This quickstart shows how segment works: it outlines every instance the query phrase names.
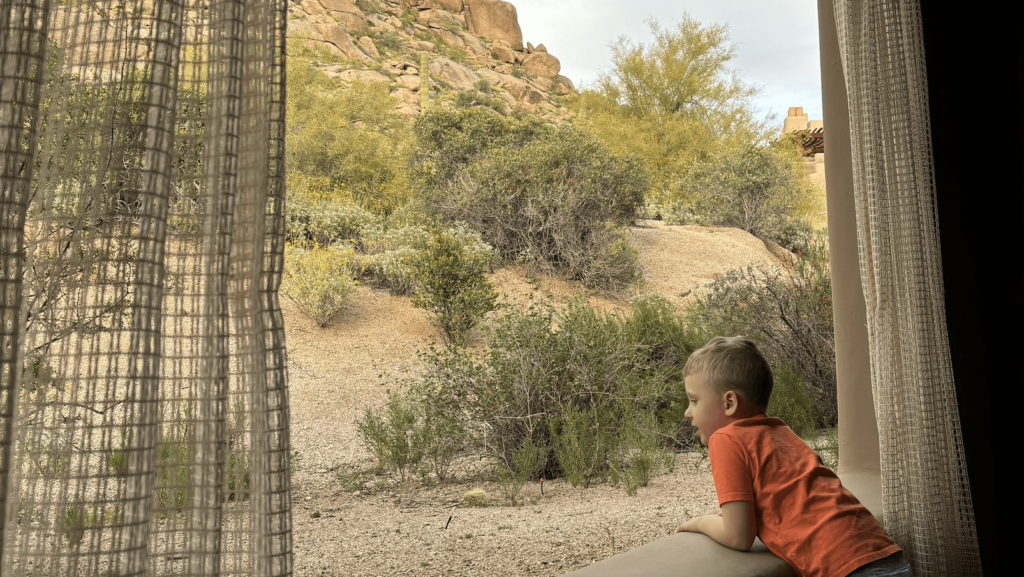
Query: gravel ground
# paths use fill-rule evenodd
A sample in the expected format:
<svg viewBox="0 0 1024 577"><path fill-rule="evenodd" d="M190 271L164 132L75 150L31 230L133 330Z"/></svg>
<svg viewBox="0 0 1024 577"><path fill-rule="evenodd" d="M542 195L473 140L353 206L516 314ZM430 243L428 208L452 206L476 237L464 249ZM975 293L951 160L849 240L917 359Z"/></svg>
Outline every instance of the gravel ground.
<svg viewBox="0 0 1024 577"><path fill-rule="evenodd" d="M355 421L367 407L381 406L395 381L416 376L424 369L416 354L438 337L425 312L412 307L409 299L361 286L341 314L324 328L318 328L285 300L290 375L291 439L299 459L293 482L296 575L432 575L499 576L529 574L559 575L665 536L688 517L705 513L717 507L708 461L696 453L679 454L675 469L629 497L623 487L574 488L560 480L546 481L542 497L539 482L526 487L521 498L526 504L513 508L503 497L488 462L476 455L463 456L454 468L451 481L431 486L366 475L356 483L350 473L371 468L374 462L356 435ZM649 220L632 230L646 281L643 291L662 293L679 306L691 299L696 288L729 269L752 264L775 266L779 263L759 240L737 229L673 226ZM590 293L555 279L532 279L524 271L511 268L496 271L490 276L510 304L549 294L559 303L582 291L593 306L606 310L626 307L628 302ZM487 507L467 507L462 500L465 491L482 488L491 502ZM339 480L339 472L349 474L347 484Z"/></svg>

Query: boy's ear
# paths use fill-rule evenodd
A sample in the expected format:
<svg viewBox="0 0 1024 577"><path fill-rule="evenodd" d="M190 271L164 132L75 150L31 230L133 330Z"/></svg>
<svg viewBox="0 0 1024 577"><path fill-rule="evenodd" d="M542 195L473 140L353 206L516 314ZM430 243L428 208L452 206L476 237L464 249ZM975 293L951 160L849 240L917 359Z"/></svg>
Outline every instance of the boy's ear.
<svg viewBox="0 0 1024 577"><path fill-rule="evenodd" d="M730 417L739 415L739 396L735 391L730 390L725 393L723 400L725 407L725 414Z"/></svg>

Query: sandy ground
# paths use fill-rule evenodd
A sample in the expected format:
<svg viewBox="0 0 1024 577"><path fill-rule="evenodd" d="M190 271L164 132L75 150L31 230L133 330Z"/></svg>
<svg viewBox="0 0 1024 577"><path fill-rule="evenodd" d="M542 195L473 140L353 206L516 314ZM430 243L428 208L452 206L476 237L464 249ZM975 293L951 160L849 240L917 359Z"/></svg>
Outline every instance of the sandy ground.
<svg viewBox="0 0 1024 577"><path fill-rule="evenodd" d="M322 330L299 313L289 302L284 303L289 355L293 447L300 457L293 482L296 575L432 575L499 576L528 574L559 575L660 538L689 517L716 508L715 495L707 460L697 453L678 454L676 468L629 497L623 487L574 488L558 479L544 483L544 496L538 482L524 488L522 506L514 507L503 497L489 463L478 455L465 455L456 463L452 480L432 486L367 475L358 483L340 481L338 474L370 469L374 462L356 434L355 421L367 407L381 406L395 382L416 376L424 368L417 355L439 337L425 312L412 307L408 298L361 286L341 313ZM672 226L647 220L631 231L647 281L641 291L660 293L682 306L699 286L727 270L751 264L779 267L779 262L758 239L736 229ZM496 271L490 276L507 302L518 303L549 294L560 303L581 292L595 306L607 310L628 306L628 301L608 298L555 279L531 278L525 271L511 268ZM468 508L461 499L465 491L482 487L491 501L487 507Z"/></svg>

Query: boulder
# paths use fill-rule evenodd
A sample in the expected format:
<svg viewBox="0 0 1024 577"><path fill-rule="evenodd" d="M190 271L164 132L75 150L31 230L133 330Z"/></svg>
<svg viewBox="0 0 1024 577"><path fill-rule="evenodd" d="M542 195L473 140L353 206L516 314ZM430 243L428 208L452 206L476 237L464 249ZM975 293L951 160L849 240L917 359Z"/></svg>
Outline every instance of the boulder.
<svg viewBox="0 0 1024 577"><path fill-rule="evenodd" d="M499 0L464 0L464 10L469 31L478 37L482 37L491 40L506 40L513 50L522 50L523 46L522 32L518 22L517 12L512 4Z"/></svg>
<svg viewBox="0 0 1024 577"><path fill-rule="evenodd" d="M509 48L501 46L492 46L491 51L491 56L497 61L509 63L515 63L516 53Z"/></svg>
<svg viewBox="0 0 1024 577"><path fill-rule="evenodd" d="M475 36L464 31L459 33L459 35L462 39L468 50L477 56L485 56L489 54L486 46Z"/></svg>
<svg viewBox="0 0 1024 577"><path fill-rule="evenodd" d="M522 62L522 66L529 72L539 77L551 79L555 78L558 74L560 70L560 63L558 59L551 54L539 52L535 52L525 57Z"/></svg>
<svg viewBox="0 0 1024 577"><path fill-rule="evenodd" d="M366 16L364 12L356 6L355 0L319 0L321 5L327 13L338 22L351 29L359 28L365 25Z"/></svg>
<svg viewBox="0 0 1024 577"><path fill-rule="evenodd" d="M445 10L425 10L420 12L417 18L417 23L423 26L436 29L446 29L456 26L461 29L462 25L461 21L453 14Z"/></svg>
<svg viewBox="0 0 1024 577"><path fill-rule="evenodd" d="M479 76L469 68L447 58L439 57L430 60L429 69L432 77L442 80L453 87L458 89L465 90L472 89L479 80Z"/></svg>
<svg viewBox="0 0 1024 577"><path fill-rule="evenodd" d="M387 17L380 14L371 14L367 16L367 22L372 23L375 27L387 30L396 31L401 28L401 23L396 27L393 22L394 17Z"/></svg>
<svg viewBox="0 0 1024 577"><path fill-rule="evenodd" d="M463 0L433 0L433 3L438 7L449 11L453 13L461 13L463 10Z"/></svg>
<svg viewBox="0 0 1024 577"><path fill-rule="evenodd" d="M513 76L490 71L488 70L486 74L481 70L479 75L494 86L501 88L517 101L534 104L542 102L545 100L543 93L531 86L526 82Z"/></svg>
<svg viewBox="0 0 1024 577"><path fill-rule="evenodd" d="M393 93L393 95L400 104L413 105L418 105L421 98L410 89L402 88L398 88Z"/></svg>
<svg viewBox="0 0 1024 577"><path fill-rule="evenodd" d="M315 0L303 0L300 5L303 11L310 15L318 15L324 13L323 7Z"/></svg>
<svg viewBox="0 0 1024 577"><path fill-rule="evenodd" d="M532 44L533 43L527 42L526 47L524 51L528 54L529 54L533 53L535 49L534 48Z"/></svg>
<svg viewBox="0 0 1024 577"><path fill-rule="evenodd" d="M542 43L537 45L534 49L534 51L539 52L547 53L548 52L544 44Z"/></svg>
<svg viewBox="0 0 1024 577"><path fill-rule="evenodd" d="M335 47L340 50L341 54L350 59L362 62L370 63L373 60L367 56L352 42L351 38L343 26L335 24L318 24L315 27L324 40Z"/></svg>
<svg viewBox="0 0 1024 577"><path fill-rule="evenodd" d="M408 89L418 91L420 87L420 79L419 75L405 74L407 75L402 75L397 78L398 84Z"/></svg>
<svg viewBox="0 0 1024 577"><path fill-rule="evenodd" d="M410 43L413 48L417 50L429 52L434 52L437 46L433 43L428 41L415 40Z"/></svg>
<svg viewBox="0 0 1024 577"><path fill-rule="evenodd" d="M380 58L380 54L371 38L367 36L364 36L359 39L359 43L364 49L366 53L371 57L375 59Z"/></svg>
<svg viewBox="0 0 1024 577"><path fill-rule="evenodd" d="M432 33L435 38L438 38L446 44L452 47L460 49L465 49L466 45L462 37L442 28L441 30L433 30Z"/></svg>
<svg viewBox="0 0 1024 577"><path fill-rule="evenodd" d="M488 82L492 87L500 87L502 82L502 75L487 68L482 68L475 71L480 77Z"/></svg>
<svg viewBox="0 0 1024 577"><path fill-rule="evenodd" d="M564 95L572 93L575 93L575 89L574 85L570 79L564 76L559 75L555 77L555 84L553 88L555 92Z"/></svg>
<svg viewBox="0 0 1024 577"><path fill-rule="evenodd" d="M373 70L346 70L338 73L337 77L346 82L360 81L368 83L390 83L390 78L384 74Z"/></svg>
<svg viewBox="0 0 1024 577"><path fill-rule="evenodd" d="M400 104L396 109L396 111L403 120L407 121L418 115L420 111L420 107L418 105L408 104Z"/></svg>
<svg viewBox="0 0 1024 577"><path fill-rule="evenodd" d="M297 19L288 23L287 34L288 39L304 37L319 41L325 40L323 36L315 25L303 19Z"/></svg>

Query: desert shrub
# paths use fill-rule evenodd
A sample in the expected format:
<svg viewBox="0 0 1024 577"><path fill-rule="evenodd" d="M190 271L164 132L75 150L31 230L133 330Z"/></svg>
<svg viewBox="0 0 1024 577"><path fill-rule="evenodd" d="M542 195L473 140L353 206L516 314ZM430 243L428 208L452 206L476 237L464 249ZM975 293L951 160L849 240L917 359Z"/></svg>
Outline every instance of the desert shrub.
<svg viewBox="0 0 1024 577"><path fill-rule="evenodd" d="M594 479L604 475L609 453L615 445L614 427L614 414L610 411L582 410L572 403L565 407L561 416L550 419L548 423L558 464L564 479L574 486L588 487Z"/></svg>
<svg viewBox="0 0 1024 577"><path fill-rule="evenodd" d="M377 460L382 469L397 472L404 481L412 468L423 459L423 451L416 441L414 428L419 416L417 408L406 395L396 394L391 396L385 409L379 413L367 408L362 419L357 422L357 429L365 444Z"/></svg>
<svg viewBox="0 0 1024 577"><path fill-rule="evenodd" d="M420 116L413 128L416 141L416 152L412 158L411 167L414 183L420 193L428 202L432 199L445 198L460 192L462 172L472 163L482 158L489 150L497 148L520 148L540 135L551 131L552 127L544 124L534 118L521 120L513 118L505 118L477 108L455 108L435 107Z"/></svg>
<svg viewBox="0 0 1024 577"><path fill-rule="evenodd" d="M462 147L447 146L459 157L435 155L438 175L428 178L433 184L429 191L433 206L445 219L465 222L477 231L505 262L532 262L546 271L561 274L592 287L613 290L623 289L637 278L637 258L622 228L634 221L648 184L647 175L635 160L612 156L593 136L572 126L538 129L519 143L514 140L533 129L520 127L518 121L497 118L487 121L468 114L460 116L446 113L445 119L464 120L471 131L481 127L481 133L492 132L512 145L486 147L487 142L464 142ZM437 133L460 132L451 126Z"/></svg>
<svg viewBox="0 0 1024 577"><path fill-rule="evenodd" d="M368 409L357 423L357 429L364 443L384 470L397 473L405 481L426 458L439 480L444 479L457 452L462 448L464 433L461 423L444 413L431 413L418 391L391 394L386 407L379 411Z"/></svg>
<svg viewBox="0 0 1024 577"><path fill-rule="evenodd" d="M503 492L513 506L518 505L518 496L521 492L523 487L530 479L535 477L545 462L549 452L548 447L536 446L531 442L527 442L512 453L510 462L498 461L497 466L497 477Z"/></svg>
<svg viewBox="0 0 1024 577"><path fill-rule="evenodd" d="M730 271L706 286L686 312L687 324L696 330L696 343L703 344L715 336L744 334L754 339L770 364L777 371L786 365L803 380L803 384L812 401L814 425L818 427L833 426L837 421L836 373L831 294L831 279L825 233L819 233L805 242L804 250L797 255L792 269L767 270L753 267Z"/></svg>
<svg viewBox="0 0 1024 577"><path fill-rule="evenodd" d="M311 243L322 246L327 246L340 241L355 241L366 235L368 231L380 225L381 218L366 210L350 199L334 192L327 178L307 179L290 175L290 186L286 217L286 234L289 241L300 244Z"/></svg>
<svg viewBox="0 0 1024 577"><path fill-rule="evenodd" d="M647 412L659 421L644 424L660 435L663 431L674 431L678 424L661 422L668 398L674 395L669 380L674 371L677 377L682 365L669 368L651 363L653 346L630 339L619 316L601 314L579 300L560 313L540 305L526 311L514 311L497 321L491 338L490 351L478 372L476 390L467 407L472 416L487 432L484 448L509 467L516 451L530 443L554 449L539 474L551 479L565 474L570 482L588 485L595 479L605 479L614 461L612 454L632 455L641 448L622 432L639 426L633 416ZM619 468L631 467L631 460L619 461Z"/></svg>
<svg viewBox="0 0 1024 577"><path fill-rule="evenodd" d="M454 231L443 230L433 235L417 262L418 286L412 305L426 310L434 315L437 323L442 329L445 342L450 345L462 340L473 327L482 320L484 315L495 308L497 294L493 286L483 274L492 258L486 246L481 243L477 235L458 234Z"/></svg>
<svg viewBox="0 0 1024 577"><path fill-rule="evenodd" d="M774 383L773 392L767 410L768 415L782 419L798 436L805 437L815 433L815 425L813 417L813 403L803 384L803 377L789 365L784 364L774 368Z"/></svg>
<svg viewBox="0 0 1024 577"><path fill-rule="evenodd" d="M304 248L296 245L287 245L285 257L285 277L282 283L281 292L293 300L303 313L316 323L322 327L341 310L347 298L357 287L351 269L354 263L355 252L351 249L344 249L334 246L323 247L312 245Z"/></svg>
<svg viewBox="0 0 1024 577"><path fill-rule="evenodd" d="M365 259L365 272L374 278L378 284L396 295L410 295L415 291L418 281L418 264L421 251L411 247L402 247L369 256Z"/></svg>
<svg viewBox="0 0 1024 577"><path fill-rule="evenodd" d="M421 356L428 370L409 384L410 392L394 402L418 402L423 415L432 415L461 433L458 439L482 448L496 463L499 479L513 502L526 479L564 477L574 485L588 485L609 479L624 483L630 493L673 464L672 454L685 405L680 371L690 351L679 314L660 296L637 298L629 314L608 315L599 313L582 301L575 301L559 313L550 305L535 305L526 310L514 310L490 323L488 350L473 352L462 346L430 350ZM384 439L393 438L383 417L376 415L361 421L369 437ZM415 422L426 417L404 418L411 438L422 438ZM387 448L373 449L383 464L388 462Z"/></svg>
<svg viewBox="0 0 1024 577"><path fill-rule="evenodd" d="M628 495L634 495L639 487L646 487L654 476L674 468L675 454L668 451L658 437L659 432L655 415L648 413L626 415L611 458L610 465L613 483L622 482Z"/></svg>
<svg viewBox="0 0 1024 577"><path fill-rule="evenodd" d="M312 65L311 58L300 56L289 60L288 131L286 142L286 164L289 173L300 173L306 177L327 179L332 188L374 214L386 215L407 203L411 197L406 160L412 151L412 139L408 126L395 111L396 101L384 84L355 82L347 89Z"/></svg>
<svg viewBox="0 0 1024 577"><path fill-rule="evenodd" d="M758 146L738 149L724 148L705 161L696 163L679 182L680 193L678 201L666 210L664 216L671 221L726 226L740 228L756 236L769 238L786 247L793 247L808 235L811 227L805 217L812 202L812 191L810 183L802 177L795 151L779 146Z"/></svg>

